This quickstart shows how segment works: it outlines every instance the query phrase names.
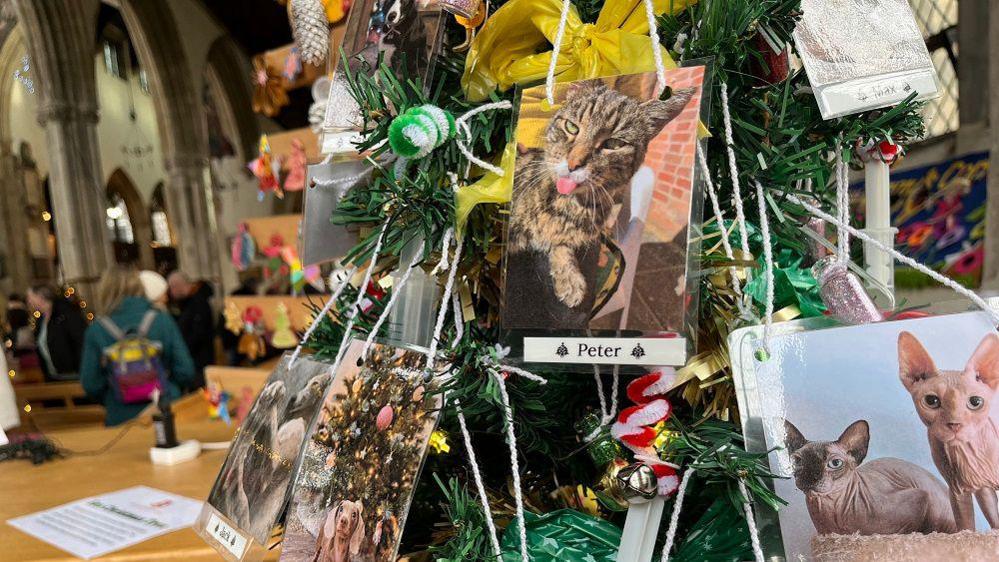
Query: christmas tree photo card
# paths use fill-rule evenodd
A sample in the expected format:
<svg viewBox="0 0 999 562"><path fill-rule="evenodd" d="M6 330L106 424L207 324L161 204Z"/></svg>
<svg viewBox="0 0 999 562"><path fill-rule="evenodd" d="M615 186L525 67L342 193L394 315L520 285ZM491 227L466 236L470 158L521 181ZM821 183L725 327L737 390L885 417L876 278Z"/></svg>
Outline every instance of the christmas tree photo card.
<svg viewBox="0 0 999 562"><path fill-rule="evenodd" d="M667 92L655 100L656 72L556 84L553 105L548 104L544 85L522 91L516 132L517 152L506 252L503 323L506 329L609 330L636 330L644 332L682 332L688 299L688 227L693 205L700 199L694 195L694 168L704 66L670 69L666 73Z"/></svg>
<svg viewBox="0 0 999 562"><path fill-rule="evenodd" d="M436 424L440 401L423 377L424 354L383 345L374 345L362 365L357 365L365 342L354 339L346 353L316 422L309 431L302 466L288 510L281 557L282 562L349 561L394 562L411 499L429 441Z"/></svg>
<svg viewBox="0 0 999 562"><path fill-rule="evenodd" d="M286 504L290 484L294 475L308 428L314 419L332 378L328 365L300 356L292 366L289 354L285 354L267 380L237 433L195 528L198 533L230 560L243 560L251 543L264 544Z"/></svg>
<svg viewBox="0 0 999 562"><path fill-rule="evenodd" d="M769 455L770 469L781 477L773 480L775 494L789 503L777 513L780 532L765 533L767 558L783 556L788 560L994 560L999 549L999 533L982 534L999 526L996 491L999 485L999 408L994 404L999 383L999 337L987 313L975 312L845 327L833 327L773 335L768 342L769 358L757 353L762 344L758 327L735 331L729 340L747 449ZM759 528L775 528L764 512Z"/></svg>

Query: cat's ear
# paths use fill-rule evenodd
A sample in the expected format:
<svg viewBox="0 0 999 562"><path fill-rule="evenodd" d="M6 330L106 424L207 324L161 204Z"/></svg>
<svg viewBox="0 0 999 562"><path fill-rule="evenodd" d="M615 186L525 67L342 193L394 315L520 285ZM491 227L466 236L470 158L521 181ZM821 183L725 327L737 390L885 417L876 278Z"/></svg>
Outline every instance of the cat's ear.
<svg viewBox="0 0 999 562"><path fill-rule="evenodd" d="M994 333L990 333L984 337L971 357L965 370L975 374L983 382L990 386L994 391L999 385L999 337Z"/></svg>
<svg viewBox="0 0 999 562"><path fill-rule="evenodd" d="M906 389L911 391L912 386L919 381L935 376L937 372L934 362L922 345L913 334L904 331L899 334L898 345L899 377Z"/></svg>
<svg viewBox="0 0 999 562"><path fill-rule="evenodd" d="M868 422L864 420L858 420L845 429L837 441L855 460L858 465L862 462L867 455L870 435Z"/></svg>
<svg viewBox="0 0 999 562"><path fill-rule="evenodd" d="M666 100L653 100L643 103L642 107L650 117L649 121L650 127L650 138L658 134L666 124L679 115L693 97L697 89L692 87L675 90L670 98Z"/></svg>
<svg viewBox="0 0 999 562"><path fill-rule="evenodd" d="M789 421L785 419L784 421L785 435L785 444L789 453L792 454L798 450L809 442L797 428Z"/></svg>

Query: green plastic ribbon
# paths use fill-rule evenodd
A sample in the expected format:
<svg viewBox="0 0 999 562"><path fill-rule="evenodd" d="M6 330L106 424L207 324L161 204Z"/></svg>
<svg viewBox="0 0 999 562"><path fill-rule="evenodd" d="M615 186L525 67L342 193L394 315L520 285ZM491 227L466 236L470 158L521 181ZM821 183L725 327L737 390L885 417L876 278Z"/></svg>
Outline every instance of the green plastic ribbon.
<svg viewBox="0 0 999 562"><path fill-rule="evenodd" d="M540 516L529 512L525 512L528 552L532 562L559 562L563 561L584 562L615 562L621 538L621 529L605 520L570 509L561 509ZM503 562L520 562L518 526L516 518L507 527L501 542L502 558Z"/></svg>

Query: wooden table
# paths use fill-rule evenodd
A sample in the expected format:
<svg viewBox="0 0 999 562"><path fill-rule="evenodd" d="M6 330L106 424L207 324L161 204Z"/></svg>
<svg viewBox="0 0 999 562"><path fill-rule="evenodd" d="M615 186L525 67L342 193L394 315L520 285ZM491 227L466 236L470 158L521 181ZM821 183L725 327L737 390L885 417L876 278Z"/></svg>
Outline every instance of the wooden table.
<svg viewBox="0 0 999 562"><path fill-rule="evenodd" d="M78 559L6 524L8 519L32 513L86 497L110 492L138 485L145 485L199 500L206 498L224 459L225 450L205 451L195 460L173 466L154 466L149 459L149 448L153 443L153 432L150 426L137 424L117 443L106 452L96 455L75 455L36 466L27 461L7 461L0 466L0 560L63 562ZM149 561L182 560L186 562L216 561L222 558L189 528L158 537L97 559L101 561ZM77 451L91 451L102 447L118 434L119 428L100 427L54 431L48 435L63 447ZM196 439L203 442L229 441L235 429L219 421L197 420L178 424L178 439ZM278 552L274 549L266 559L276 560Z"/></svg>

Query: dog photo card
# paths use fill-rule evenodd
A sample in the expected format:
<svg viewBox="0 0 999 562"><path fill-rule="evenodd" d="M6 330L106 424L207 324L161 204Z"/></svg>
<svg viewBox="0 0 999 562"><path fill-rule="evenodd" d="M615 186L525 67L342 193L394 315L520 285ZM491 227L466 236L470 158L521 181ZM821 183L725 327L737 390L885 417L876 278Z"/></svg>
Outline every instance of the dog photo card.
<svg viewBox="0 0 999 562"><path fill-rule="evenodd" d="M982 534L999 526L996 491L999 482L999 396L999 337L987 313L969 313L777 334L769 340L770 359L758 362L753 355L761 344L757 328L734 331L729 341L748 450L769 453L770 468L783 477L774 480L775 493L789 503L778 512L780 541L763 541L767 554L791 560L904 560L956 560L995 559L999 552L999 534ZM963 557L983 550L992 553L984 557Z"/></svg>
<svg viewBox="0 0 999 562"><path fill-rule="evenodd" d="M692 208L700 199L694 192L694 163L705 66L694 66L667 70L668 97L653 100L657 77L655 72L555 84L554 105L548 106L544 85L522 91L516 134L517 154L507 239L502 321L505 329L627 330L651 333L682 332L693 284L688 282L688 231Z"/></svg>
<svg viewBox="0 0 999 562"><path fill-rule="evenodd" d="M288 509L281 558L281 562L394 562L414 489L421 469L430 435L436 426L440 400L423 377L424 354L384 345L373 345L366 360L358 365L364 341L354 340L345 354L317 420L308 433L302 466Z"/></svg>
<svg viewBox="0 0 999 562"><path fill-rule="evenodd" d="M195 528L196 532L229 560L244 560L253 544L264 545L286 505L289 487L295 474L307 431L315 419L332 378L329 365L301 356L291 366L289 354L285 354L266 381L235 437Z"/></svg>

